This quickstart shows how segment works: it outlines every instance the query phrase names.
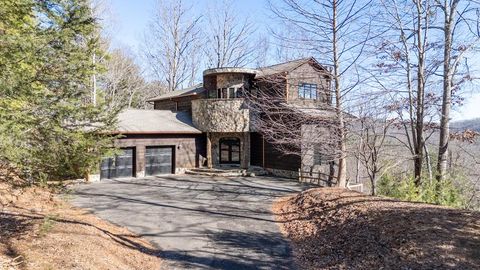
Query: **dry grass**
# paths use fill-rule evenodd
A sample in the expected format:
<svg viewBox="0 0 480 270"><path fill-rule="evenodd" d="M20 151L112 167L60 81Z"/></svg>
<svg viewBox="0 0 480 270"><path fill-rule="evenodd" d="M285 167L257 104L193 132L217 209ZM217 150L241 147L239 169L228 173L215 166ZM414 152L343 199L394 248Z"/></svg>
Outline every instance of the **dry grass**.
<svg viewBox="0 0 480 270"><path fill-rule="evenodd" d="M292 240L295 257L302 269L480 269L480 213L461 210L420 203L402 202L335 188L316 188L276 202L273 209L281 223L282 232Z"/></svg>
<svg viewBox="0 0 480 270"><path fill-rule="evenodd" d="M156 256L158 251L149 243L125 229L102 220L80 209L74 208L66 202L59 199L50 191L39 187L35 187L20 189L13 189L5 184L0 184L0 231L0 269L160 269L160 259Z"/></svg>

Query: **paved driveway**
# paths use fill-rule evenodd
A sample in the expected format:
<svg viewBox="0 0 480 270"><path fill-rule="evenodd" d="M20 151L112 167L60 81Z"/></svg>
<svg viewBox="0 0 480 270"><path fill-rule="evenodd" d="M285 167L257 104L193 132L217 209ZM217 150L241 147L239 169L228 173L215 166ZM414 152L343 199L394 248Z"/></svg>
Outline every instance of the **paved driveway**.
<svg viewBox="0 0 480 270"><path fill-rule="evenodd" d="M122 180L110 180L74 187L75 193L72 200L73 205L89 209L99 216L114 223L127 227L132 231L147 238L159 248L160 257L166 260L165 269L294 269L289 245L281 235L270 210L272 201L279 197L302 190L302 185L292 180L264 177L235 178L209 177L184 175Z"/></svg>

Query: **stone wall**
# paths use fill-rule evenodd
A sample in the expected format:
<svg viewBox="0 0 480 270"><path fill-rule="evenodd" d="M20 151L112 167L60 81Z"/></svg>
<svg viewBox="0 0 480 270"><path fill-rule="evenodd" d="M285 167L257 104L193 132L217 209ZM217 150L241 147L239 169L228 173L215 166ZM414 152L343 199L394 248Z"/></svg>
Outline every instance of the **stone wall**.
<svg viewBox="0 0 480 270"><path fill-rule="evenodd" d="M240 98L235 99L200 99L192 101L192 113L193 123L195 127L204 132L248 132L250 129L249 118L249 111L245 104L244 105L245 100Z"/></svg>

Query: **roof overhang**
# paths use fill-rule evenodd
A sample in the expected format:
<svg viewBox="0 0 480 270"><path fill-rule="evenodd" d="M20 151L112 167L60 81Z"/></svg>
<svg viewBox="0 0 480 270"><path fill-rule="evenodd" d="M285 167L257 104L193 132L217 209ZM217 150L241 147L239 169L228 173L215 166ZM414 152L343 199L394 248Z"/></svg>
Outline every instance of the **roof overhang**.
<svg viewBox="0 0 480 270"><path fill-rule="evenodd" d="M185 94L182 94L177 96L167 97L161 98L163 97L152 98L145 101L147 102L152 102L166 100L173 100L179 98L185 97L198 95L198 93L189 93Z"/></svg>
<svg viewBox="0 0 480 270"><path fill-rule="evenodd" d="M197 132L191 131L170 131L166 132L162 131L111 131L107 133L113 135L198 135L203 133L201 131Z"/></svg>
<svg viewBox="0 0 480 270"><path fill-rule="evenodd" d="M235 73L250 74L255 75L257 72L257 70L248 68L230 67L223 67L221 68L216 68L208 69L203 72L203 76L207 76L212 75L227 73Z"/></svg>

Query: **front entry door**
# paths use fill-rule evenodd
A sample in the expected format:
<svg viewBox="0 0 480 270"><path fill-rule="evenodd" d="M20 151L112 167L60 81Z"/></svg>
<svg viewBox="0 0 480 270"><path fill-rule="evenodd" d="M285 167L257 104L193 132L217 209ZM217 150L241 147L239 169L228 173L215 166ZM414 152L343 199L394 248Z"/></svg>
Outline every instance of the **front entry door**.
<svg viewBox="0 0 480 270"><path fill-rule="evenodd" d="M225 164L239 164L240 162L240 140L237 138L224 138L220 139L220 163Z"/></svg>

